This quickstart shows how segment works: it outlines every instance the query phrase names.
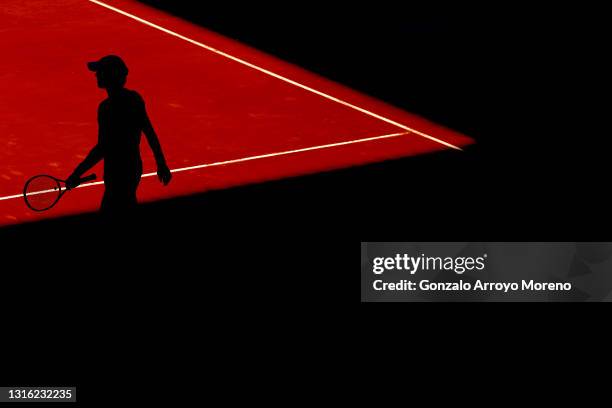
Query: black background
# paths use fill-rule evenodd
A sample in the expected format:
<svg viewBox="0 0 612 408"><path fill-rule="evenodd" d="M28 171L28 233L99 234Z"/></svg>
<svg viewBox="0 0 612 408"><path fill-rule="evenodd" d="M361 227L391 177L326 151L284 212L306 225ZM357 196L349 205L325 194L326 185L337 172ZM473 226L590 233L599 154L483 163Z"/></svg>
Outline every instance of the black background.
<svg viewBox="0 0 612 408"><path fill-rule="evenodd" d="M99 400L99 385L108 382L167 378L169 371L154 370L187 361L210 361L217 351L229 346L238 357L270 347L253 340L276 331L316 344L314 332L324 331L338 342L365 335L348 304L358 301L357 261L360 241L587 241L610 240L607 191L608 153L606 42L609 36L601 10L585 6L578 9L550 4L515 4L511 6L402 2L381 1L361 6L343 2L230 3L146 1L202 25L471 136L478 142L464 152L447 152L171 200L143 206L139 220L117 229L104 227L94 214L2 229L6 265L12 265L4 275L3 301L14 325L13 350L40 350L35 356L15 353L13 367L27 378L38 375L41 383L77 383L88 400ZM379 331L399 321L390 317L375 325ZM425 323L422 317L405 324ZM277 351L289 346L279 343Z"/></svg>

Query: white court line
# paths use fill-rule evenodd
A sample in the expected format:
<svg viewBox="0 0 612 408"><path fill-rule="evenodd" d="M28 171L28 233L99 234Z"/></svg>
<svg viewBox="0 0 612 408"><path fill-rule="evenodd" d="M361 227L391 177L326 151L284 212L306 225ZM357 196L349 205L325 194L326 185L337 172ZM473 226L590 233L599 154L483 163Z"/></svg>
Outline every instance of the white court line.
<svg viewBox="0 0 612 408"><path fill-rule="evenodd" d="M327 99L343 105L407 131L418 135L446 146L453 149L463 150L459 147L417 130L350 103L300 83L278 74L239 58L226 53L165 28L122 10L97 0L88 0L90 2L106 8L175 37L183 40L212 52L229 59L273 77Z"/></svg>
<svg viewBox="0 0 612 408"><path fill-rule="evenodd" d="M172 169L170 173L176 173L211 167L233 164L261 159L281 156L316 150L331 148L341 146L399 137L408 134L408 132L397 133L347 141L334 143L278 152L235 159L198 165L176 169ZM0 201L22 198L24 194L13 195L0 197ZM86 183L79 186L77 188L89 187L103 184L103 180L98 182ZM142 178L157 176L156 172L142 174ZM42 194L48 192L52 192L52 189L35 193L36 194Z"/></svg>

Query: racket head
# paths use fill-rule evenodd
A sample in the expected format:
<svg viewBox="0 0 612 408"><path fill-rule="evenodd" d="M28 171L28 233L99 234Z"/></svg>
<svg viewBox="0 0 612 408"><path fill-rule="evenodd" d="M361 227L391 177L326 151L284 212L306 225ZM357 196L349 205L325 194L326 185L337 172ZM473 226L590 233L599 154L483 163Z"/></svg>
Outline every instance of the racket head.
<svg viewBox="0 0 612 408"><path fill-rule="evenodd" d="M63 193L62 187L59 180L49 175L38 175L29 179L25 184L23 194L26 205L32 210L38 212L49 210L51 208L59 201Z"/></svg>

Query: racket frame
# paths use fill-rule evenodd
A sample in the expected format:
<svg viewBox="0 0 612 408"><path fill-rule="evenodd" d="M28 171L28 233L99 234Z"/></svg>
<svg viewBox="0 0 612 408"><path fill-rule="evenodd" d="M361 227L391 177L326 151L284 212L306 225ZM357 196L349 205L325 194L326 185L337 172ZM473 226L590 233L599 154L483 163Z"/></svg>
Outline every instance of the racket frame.
<svg viewBox="0 0 612 408"><path fill-rule="evenodd" d="M66 180L62 180L50 175L44 174L41 174L30 177L24 185L23 194L24 200L27 207L33 211L38 212L43 212L51 209L58 203L61 198L69 189L65 187ZM40 177L46 177L54 180L57 184L59 192L54 202L47 207L42 209L38 209L33 207L29 202L27 196L28 196L27 191L28 187L32 181ZM79 185L86 182L95 180L98 177L94 174L90 175L82 178L81 177ZM62 187L62 183L64 184L63 189Z"/></svg>

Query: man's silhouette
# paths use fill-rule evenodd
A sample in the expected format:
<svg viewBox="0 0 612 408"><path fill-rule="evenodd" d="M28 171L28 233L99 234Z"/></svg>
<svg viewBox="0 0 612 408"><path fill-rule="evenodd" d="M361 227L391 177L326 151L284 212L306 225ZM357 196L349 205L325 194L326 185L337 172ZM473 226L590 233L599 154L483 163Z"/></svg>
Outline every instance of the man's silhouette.
<svg viewBox="0 0 612 408"><path fill-rule="evenodd" d="M142 163L139 146L142 132L144 133L153 152L157 165L157 173L160 181L166 186L171 180L171 174L164 157L159 140L148 117L142 97L137 92L124 88L128 72L127 66L119 56L109 55L95 62L88 63L88 68L96 74L98 87L107 90L108 98L101 102L98 109L98 142L85 159L76 168L66 181L67 188L73 188L78 186L80 178L100 160L104 159L104 177L105 191L101 207L102 213L124 213L137 205L136 192L142 173Z"/></svg>

